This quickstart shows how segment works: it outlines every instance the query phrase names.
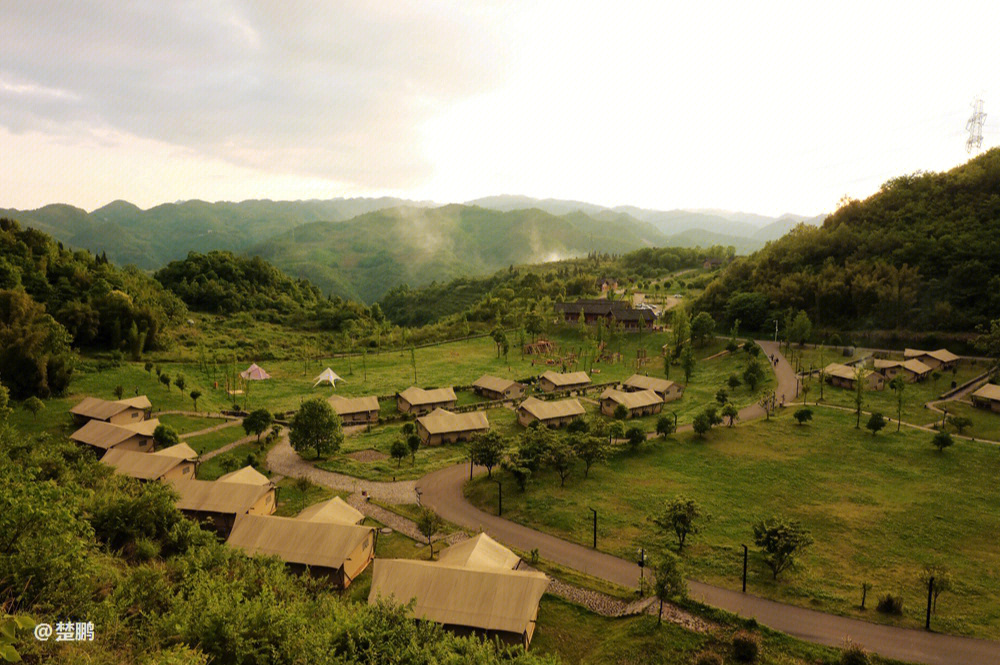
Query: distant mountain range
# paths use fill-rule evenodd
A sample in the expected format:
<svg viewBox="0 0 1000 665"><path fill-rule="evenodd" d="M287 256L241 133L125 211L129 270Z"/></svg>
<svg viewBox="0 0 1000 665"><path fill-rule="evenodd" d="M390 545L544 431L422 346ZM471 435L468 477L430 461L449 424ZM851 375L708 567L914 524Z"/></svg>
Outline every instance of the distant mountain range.
<svg viewBox="0 0 1000 665"><path fill-rule="evenodd" d="M512 264L546 261L583 255L592 251L617 253L648 246L733 246L738 253L749 253L778 238L800 222L819 225L823 218L786 215L778 218L724 211L650 210L626 206L609 208L583 202L504 195L447 205L385 197L297 201L254 200L212 203L196 200L165 204L145 210L125 201L116 201L91 212L59 203L32 210L0 209L0 216L11 217L47 233L67 245L105 253L113 262L154 270L193 251L225 250L262 256L296 277L308 278L328 293L372 302L397 284L421 285L465 275L484 275Z"/></svg>

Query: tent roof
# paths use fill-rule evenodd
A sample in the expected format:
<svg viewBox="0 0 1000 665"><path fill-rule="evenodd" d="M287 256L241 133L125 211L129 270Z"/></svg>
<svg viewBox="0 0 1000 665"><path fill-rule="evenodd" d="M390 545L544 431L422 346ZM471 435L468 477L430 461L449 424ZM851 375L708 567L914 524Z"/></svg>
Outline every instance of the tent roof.
<svg viewBox="0 0 1000 665"><path fill-rule="evenodd" d="M188 479L172 480L168 481L178 494L177 508L184 510L236 514L245 513L262 497L273 490L270 486Z"/></svg>
<svg viewBox="0 0 1000 665"><path fill-rule="evenodd" d="M607 388L600 396L601 400L609 399L630 409L641 408L663 403L662 399L654 390L642 390L631 392L625 392L616 390L612 388Z"/></svg>
<svg viewBox="0 0 1000 665"><path fill-rule="evenodd" d="M87 396L70 410L71 414L98 420L106 420L130 408L144 409L151 408L151 404L146 396L140 396L123 400L113 401L104 400L100 398Z"/></svg>
<svg viewBox="0 0 1000 665"><path fill-rule="evenodd" d="M112 467L119 473L135 478L147 480L159 479L168 472L186 461L184 458L164 454L159 452L146 452L134 451L117 448L112 448L101 458L101 462Z"/></svg>
<svg viewBox="0 0 1000 665"><path fill-rule="evenodd" d="M564 373L559 373L550 370L543 373L540 378L546 379L558 387L563 386L572 386L584 384L588 384L592 381L587 373L583 371Z"/></svg>
<svg viewBox="0 0 1000 665"><path fill-rule="evenodd" d="M321 374L314 378L314 387L323 382L327 382L334 386L337 381L344 381L344 379L338 375L330 368L326 368Z"/></svg>
<svg viewBox="0 0 1000 665"><path fill-rule="evenodd" d="M501 378L490 375L483 375L473 383L474 387L501 393L507 390L518 382L508 379Z"/></svg>
<svg viewBox="0 0 1000 665"><path fill-rule="evenodd" d="M245 514L238 516L226 543L244 550L250 555L266 555L277 556L286 562L338 569L345 561L373 532L374 528L330 522L313 522L278 516Z"/></svg>
<svg viewBox="0 0 1000 665"><path fill-rule="evenodd" d="M855 380L855 368L847 365L836 363L831 363L824 368L824 373L827 375L849 380ZM863 370L865 377L872 372Z"/></svg>
<svg viewBox="0 0 1000 665"><path fill-rule="evenodd" d="M973 397L994 401L1000 401L1000 385L987 383L972 393Z"/></svg>
<svg viewBox="0 0 1000 665"><path fill-rule="evenodd" d="M407 402L412 405L434 404L454 401L457 399L452 387L425 390L417 387L411 387L397 394Z"/></svg>
<svg viewBox="0 0 1000 665"><path fill-rule="evenodd" d="M394 598L396 602L405 604L414 599L412 611L414 617L443 624L522 634L529 629L537 614L538 604L548 585L548 579L543 573L493 569L469 568L419 560L375 559L369 602L373 603L382 598Z"/></svg>
<svg viewBox="0 0 1000 665"><path fill-rule="evenodd" d="M251 466L245 466L245 467L223 475L217 479L218 482L257 485L270 485L270 480Z"/></svg>
<svg viewBox="0 0 1000 665"><path fill-rule="evenodd" d="M623 382L623 385L641 390L653 390L657 392L666 392L676 383L670 380L638 374L634 374Z"/></svg>
<svg viewBox="0 0 1000 665"><path fill-rule="evenodd" d="M157 419L153 419L130 425L117 425L99 420L91 420L70 435L70 439L75 441L104 449L108 449L137 435L151 436L152 432L159 423Z"/></svg>
<svg viewBox="0 0 1000 665"><path fill-rule="evenodd" d="M905 361L900 365L906 370L918 375L926 374L932 371L931 367L914 358Z"/></svg>
<svg viewBox="0 0 1000 665"><path fill-rule="evenodd" d="M436 434L480 430L489 428L489 423L485 412L475 411L457 414L438 407L429 414L417 418L417 422L421 425L431 434Z"/></svg>
<svg viewBox="0 0 1000 665"><path fill-rule="evenodd" d="M358 524L364 520L365 515L339 497L335 497L327 501L315 504L306 508L297 515L296 519L312 522L328 522L346 524Z"/></svg>
<svg viewBox="0 0 1000 665"><path fill-rule="evenodd" d="M507 548L501 545L483 532L474 537L457 543L440 552L439 559L440 564L477 568L512 570L516 568L521 561L520 557Z"/></svg>
<svg viewBox="0 0 1000 665"><path fill-rule="evenodd" d="M908 359L911 358L918 358L922 356L928 356L937 360L943 363L948 363L958 360L960 357L944 348L929 351L909 348L904 349L904 357Z"/></svg>
<svg viewBox="0 0 1000 665"><path fill-rule="evenodd" d="M883 359L875 358L873 364L876 369L886 369L903 366L903 361L888 359Z"/></svg>
<svg viewBox="0 0 1000 665"><path fill-rule="evenodd" d="M547 401L538 399L534 397L529 397L521 403L519 407L540 420L545 420L566 417L581 416L585 414L585 409L576 398Z"/></svg>
<svg viewBox="0 0 1000 665"><path fill-rule="evenodd" d="M239 375L246 380L266 380L271 378L269 374L255 363L253 363Z"/></svg>
<svg viewBox="0 0 1000 665"><path fill-rule="evenodd" d="M198 453L186 443L181 442L172 446L156 451L156 454L177 457L183 459L189 459L194 460L199 457Z"/></svg>
<svg viewBox="0 0 1000 665"><path fill-rule="evenodd" d="M367 396L348 398L342 397L338 395L333 395L327 399L333 409L340 415L344 415L364 412L379 411L380 407L377 396Z"/></svg>

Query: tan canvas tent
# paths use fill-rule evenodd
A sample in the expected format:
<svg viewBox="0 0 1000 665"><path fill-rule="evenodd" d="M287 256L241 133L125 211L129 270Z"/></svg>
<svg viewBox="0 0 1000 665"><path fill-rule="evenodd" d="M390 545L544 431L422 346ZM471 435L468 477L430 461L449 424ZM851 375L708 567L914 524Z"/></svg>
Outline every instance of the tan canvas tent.
<svg viewBox="0 0 1000 665"><path fill-rule="evenodd" d="M142 480L165 480L172 479L193 478L196 470L196 463L193 458L186 458L161 452L140 452L117 447L111 449L101 458L101 462L113 468L118 473Z"/></svg>
<svg viewBox="0 0 1000 665"><path fill-rule="evenodd" d="M241 377L246 380L267 380L271 378L269 374L255 363L252 363L247 369L240 373Z"/></svg>
<svg viewBox="0 0 1000 665"><path fill-rule="evenodd" d="M270 480L251 466L246 466L235 471L220 476L216 481L220 482L259 485L270 485Z"/></svg>
<svg viewBox="0 0 1000 665"><path fill-rule="evenodd" d="M404 605L413 600L412 614L414 618L437 622L459 634L476 633L498 638L507 643L528 646L534 632L539 602L548 585L548 579L543 573L446 565L442 563L414 560L378 559L374 562L369 604L387 598Z"/></svg>
<svg viewBox="0 0 1000 665"><path fill-rule="evenodd" d="M439 564L477 568L511 570L516 569L521 562L521 558L510 550L497 542L485 533L481 533L476 536L457 543L441 551L439 557Z"/></svg>
<svg viewBox="0 0 1000 665"><path fill-rule="evenodd" d="M295 569L304 570L307 566L312 573L329 577L338 587L345 588L365 569L374 557L374 528L334 522L318 522L268 515L243 514L238 516L227 540L228 545L240 548L250 555L262 555L277 556Z"/></svg>
<svg viewBox="0 0 1000 665"><path fill-rule="evenodd" d="M581 371L566 373L559 373L552 371L547 371L539 377L538 383L539 387L542 391L549 392L557 390L566 390L579 389L590 385L591 381L590 377L587 372Z"/></svg>
<svg viewBox="0 0 1000 665"><path fill-rule="evenodd" d="M91 420L70 435L71 440L88 445L97 450L100 454L115 447L121 447L125 449L147 452L153 449L152 433L160 422L156 419L138 421L133 424L114 424L99 420Z"/></svg>
<svg viewBox="0 0 1000 665"><path fill-rule="evenodd" d="M186 443L182 442L155 452L158 454L177 457L184 459L196 460L200 455Z"/></svg>
<svg viewBox="0 0 1000 665"><path fill-rule="evenodd" d="M69 411L76 421L81 424L89 420L96 420L108 422L114 424L122 424L141 421L145 419L152 404L145 395L132 398L114 401L109 401L94 397L86 397Z"/></svg>
<svg viewBox="0 0 1000 665"><path fill-rule="evenodd" d="M449 408L454 407L457 401L453 388L423 389L416 387L411 387L397 394L397 408L402 413L412 413L416 415L422 415L430 412L437 408Z"/></svg>
<svg viewBox="0 0 1000 665"><path fill-rule="evenodd" d="M416 426L418 435L425 445L435 445L468 440L477 433L486 432L489 428L489 423L485 413L478 411L469 412L458 414L439 408L429 414L417 418Z"/></svg>
<svg viewBox="0 0 1000 665"><path fill-rule="evenodd" d="M982 386L970 395L973 405L979 408L987 408L1000 413L1000 385L988 383Z"/></svg>
<svg viewBox="0 0 1000 665"><path fill-rule="evenodd" d="M177 507L189 517L210 523L223 537L228 536L237 515L247 513L269 515L275 511L275 492L273 484L262 485L188 479L168 481L178 494Z"/></svg>
<svg viewBox="0 0 1000 665"><path fill-rule="evenodd" d="M366 396L347 398L336 395L332 395L327 399L331 406L341 418L343 424L348 425L356 424L377 423L379 419L380 405L377 396Z"/></svg>
<svg viewBox="0 0 1000 665"><path fill-rule="evenodd" d="M680 398L683 393L683 387L679 384L671 380L658 378L640 374L634 374L627 379L622 384L623 390L628 391L653 390L659 395L664 402L668 402Z"/></svg>
<svg viewBox="0 0 1000 665"><path fill-rule="evenodd" d="M315 387L321 384L326 384L335 387L337 381L344 381L344 379L335 373L332 369L328 367L319 375L315 377L313 387Z"/></svg>
<svg viewBox="0 0 1000 665"><path fill-rule="evenodd" d="M624 406L628 411L630 417L638 417L658 413L662 410L663 401L659 394L652 390L642 390L626 392L608 388L600 395L601 412L612 417L618 406Z"/></svg>
<svg viewBox="0 0 1000 665"><path fill-rule="evenodd" d="M489 375L483 375L472 384L475 392L488 399L494 400L509 399L515 399L523 396L525 389L524 385L509 379L505 379Z"/></svg>
<svg viewBox="0 0 1000 665"><path fill-rule="evenodd" d="M351 506L338 496L327 501L318 503L308 507L297 515L296 519L313 522L328 522L346 524L360 524L365 518L364 514Z"/></svg>
<svg viewBox="0 0 1000 665"><path fill-rule="evenodd" d="M584 408L576 398L558 400L542 400L532 397L527 397L518 407L518 420L521 425L526 427L536 420L550 427L559 427L567 424L578 417L582 417L586 412Z"/></svg>

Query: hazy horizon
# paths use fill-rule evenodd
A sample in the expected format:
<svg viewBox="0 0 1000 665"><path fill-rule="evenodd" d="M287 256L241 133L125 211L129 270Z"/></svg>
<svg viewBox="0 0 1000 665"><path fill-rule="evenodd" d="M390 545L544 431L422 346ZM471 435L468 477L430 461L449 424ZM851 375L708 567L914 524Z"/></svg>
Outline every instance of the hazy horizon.
<svg viewBox="0 0 1000 665"><path fill-rule="evenodd" d="M997 144L993 29L1000 7L978 1L926 12L904 3L858 4L816 7L771 2L765 6L625 4L534 4L428 2L415 7L349 1L331 6L259 6L233 0L210 4L8 3L0 19L6 37L0 47L0 144L11 157L0 170L0 205L26 210L57 202L92 210L119 198L145 208L176 201L297 200L388 196L459 203L503 193L653 209L745 211L775 217L788 213L810 216L834 210L841 197L866 198L888 179L913 171L943 171L966 161L965 124L973 97L984 96L987 115L983 150Z"/></svg>

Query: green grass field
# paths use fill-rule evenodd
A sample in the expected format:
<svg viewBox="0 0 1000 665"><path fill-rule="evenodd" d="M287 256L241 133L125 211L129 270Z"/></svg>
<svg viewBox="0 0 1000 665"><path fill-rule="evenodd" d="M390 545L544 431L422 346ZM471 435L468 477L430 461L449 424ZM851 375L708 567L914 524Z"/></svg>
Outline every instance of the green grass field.
<svg viewBox="0 0 1000 665"><path fill-rule="evenodd" d="M157 416L160 422L173 428L182 436L192 432L198 431L222 424L226 422L226 420L219 418L199 417L176 414L168 414Z"/></svg>
<svg viewBox="0 0 1000 665"><path fill-rule="evenodd" d="M191 437L182 437L197 453L203 454L217 449L241 439L247 436L241 425L237 424L211 432Z"/></svg>
<svg viewBox="0 0 1000 665"><path fill-rule="evenodd" d="M197 471L197 478L203 480L214 480L230 471L247 466L248 456L255 455L257 463L252 466L266 476L271 475L265 464L266 451L255 443L246 443L235 447L200 464ZM226 468L227 460L233 460L235 465L231 470Z"/></svg>
<svg viewBox="0 0 1000 665"><path fill-rule="evenodd" d="M930 446L931 433L912 430L872 434L854 429L852 415L819 408L811 425L796 426L788 410L775 418L733 428L716 428L703 441L688 433L663 441L651 441L638 454L619 453L608 465L595 467L586 481L578 470L561 489L557 478L547 470L534 477L526 493L518 493L512 479L504 498L505 517L580 543L590 543L590 506L599 511L599 545L606 551L631 558L637 546L662 547L647 519L663 501L683 492L699 501L713 517L685 550L684 559L692 577L736 589L744 543L751 544L753 521L774 514L800 520L817 540L802 558L799 566L774 582L757 555L751 557L750 587L754 593L826 611L885 621L879 614L858 611L861 582L874 583L869 600L888 592L904 594L906 615L895 623L912 627L921 624L924 592L918 579L925 564L941 564L950 569L956 591L940 596L935 624L939 630L988 637L1000 631L1000 553L994 540L1000 529L1000 488L996 481L1000 447L962 442L940 454ZM484 510L494 511L496 487L479 478L466 489L470 499Z"/></svg>
<svg viewBox="0 0 1000 665"><path fill-rule="evenodd" d="M939 408L947 408L948 420L945 429L950 432L956 432L956 428L950 424L950 418L954 416L967 417L972 421L972 425L964 430L963 434L972 437L1000 441L1000 413L974 407L969 403L958 401L951 401L939 405ZM940 421L941 415L931 412L930 415L936 415Z"/></svg>

